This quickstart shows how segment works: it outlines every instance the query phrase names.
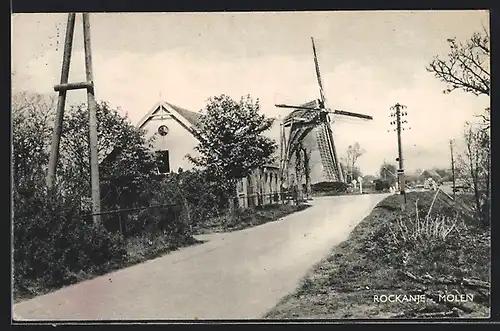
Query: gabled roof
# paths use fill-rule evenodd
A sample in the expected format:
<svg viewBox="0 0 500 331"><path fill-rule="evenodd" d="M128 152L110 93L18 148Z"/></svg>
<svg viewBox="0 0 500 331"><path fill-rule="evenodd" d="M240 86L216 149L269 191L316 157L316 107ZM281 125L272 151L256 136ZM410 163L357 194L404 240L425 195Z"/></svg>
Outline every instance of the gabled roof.
<svg viewBox="0 0 500 331"><path fill-rule="evenodd" d="M170 103L164 102L157 102L151 110L140 120L136 126L137 128L141 128L153 117L160 112L162 107L177 121L191 133L195 138L200 139L199 133L197 132L196 128L199 122L201 114L181 108ZM121 149L114 146L110 146L107 151L102 151L99 155L99 163L103 162L106 159L111 159L115 157L120 153Z"/></svg>
<svg viewBox="0 0 500 331"><path fill-rule="evenodd" d="M138 128L142 128L148 121L150 119L163 108L173 117L187 128L193 128L197 126L200 118L202 114L191 111L182 108L166 102L157 102L154 106L141 120L137 125Z"/></svg>

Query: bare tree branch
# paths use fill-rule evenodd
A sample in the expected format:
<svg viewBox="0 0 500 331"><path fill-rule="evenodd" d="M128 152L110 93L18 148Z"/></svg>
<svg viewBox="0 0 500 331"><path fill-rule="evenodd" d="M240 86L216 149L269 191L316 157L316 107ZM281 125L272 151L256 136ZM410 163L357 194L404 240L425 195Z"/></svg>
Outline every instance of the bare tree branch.
<svg viewBox="0 0 500 331"><path fill-rule="evenodd" d="M450 50L447 59L442 59L437 55L427 67L427 71L433 73L435 77L448 84L448 86L443 93L449 93L456 89L461 89L467 92L477 95L490 95L490 70L489 65L490 57L489 40L489 35L483 31L483 33L474 33L470 39L465 43L457 43L455 38L448 39Z"/></svg>

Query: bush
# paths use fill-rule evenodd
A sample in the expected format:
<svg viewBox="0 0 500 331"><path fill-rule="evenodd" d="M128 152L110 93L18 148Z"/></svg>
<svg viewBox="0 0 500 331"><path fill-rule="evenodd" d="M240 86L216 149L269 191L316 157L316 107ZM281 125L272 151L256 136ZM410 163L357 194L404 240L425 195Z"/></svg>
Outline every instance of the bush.
<svg viewBox="0 0 500 331"><path fill-rule="evenodd" d="M126 252L122 243L118 236L111 235L100 226L85 222L79 214L79 206L76 199L63 198L55 194L36 194L32 197L26 198L15 193L14 198L13 236L14 248L14 271L15 287L21 290L34 283L43 284L47 289L74 282L81 271L100 271L114 264L123 262L126 258Z"/></svg>
<svg viewBox="0 0 500 331"><path fill-rule="evenodd" d="M390 183L386 181L378 179L374 181L375 185L375 190L379 192L381 191L388 190L390 187Z"/></svg>
<svg viewBox="0 0 500 331"><path fill-rule="evenodd" d="M347 192L348 184L341 182L321 182L319 183L313 184L312 187L313 192L324 193L345 193Z"/></svg>

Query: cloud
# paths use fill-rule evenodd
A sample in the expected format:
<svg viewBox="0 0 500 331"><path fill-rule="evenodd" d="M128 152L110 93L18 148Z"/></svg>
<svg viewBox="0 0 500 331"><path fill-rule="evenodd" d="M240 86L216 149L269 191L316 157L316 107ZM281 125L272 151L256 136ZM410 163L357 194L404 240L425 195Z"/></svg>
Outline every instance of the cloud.
<svg viewBox="0 0 500 331"><path fill-rule="evenodd" d="M228 59L218 62L214 57L189 53L182 49L147 54L124 51L100 51L93 54L94 77L97 98L121 107L135 124L160 98L183 107L196 111L202 109L208 97L224 93L234 98L247 94L260 99L263 111L269 116L277 117L286 115L289 111L275 108L274 103L300 104L319 97L312 59L280 55ZM329 104L333 108L374 115L373 121L335 117L334 130L338 148L341 154L351 144L358 141L367 152L359 159L359 164L365 173L375 173L384 159L393 160L397 154L396 136L394 132L387 132L390 126L389 107L398 102L407 105L409 127L413 129L404 132L404 142L408 168L426 168L436 164L446 164L448 157L448 139L459 136L465 120L471 118L472 113L487 105L487 101L457 91L450 95L442 95L443 84L425 70L425 63L401 61L397 66L369 65L350 60L322 72ZM51 50L27 63L13 63L14 70L18 73L16 87L44 93L53 93L53 85L60 81L61 53ZM70 77L71 82L85 80L84 54L75 50L72 59ZM68 95L68 103L83 102L87 99L84 91L71 91ZM392 80L391 70L404 65L404 75ZM279 126L275 126L272 133L279 140Z"/></svg>

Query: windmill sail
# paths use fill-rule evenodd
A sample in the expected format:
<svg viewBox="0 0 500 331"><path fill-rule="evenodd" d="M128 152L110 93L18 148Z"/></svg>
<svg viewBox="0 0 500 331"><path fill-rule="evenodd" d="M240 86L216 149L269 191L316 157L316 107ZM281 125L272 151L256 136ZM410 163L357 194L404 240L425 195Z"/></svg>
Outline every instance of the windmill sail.
<svg viewBox="0 0 500 331"><path fill-rule="evenodd" d="M276 104L276 107L294 109L283 121L281 137L281 170L282 178L287 177L289 163L293 154L301 144L309 136L314 139L319 153L323 175L323 179L327 181L337 181L344 182L344 174L337 153L330 121L329 114L343 115L365 119L372 119L371 116L339 110L331 111L327 104L315 43L313 38L311 38L314 58L315 69L320 95L320 99L298 106L280 104ZM285 134L285 128L289 128L289 133ZM314 135L309 134L314 130ZM310 146L311 151L315 147Z"/></svg>
<svg viewBox="0 0 500 331"><path fill-rule="evenodd" d="M325 117L325 121L320 126L317 131L318 148L320 152L323 168L325 178L329 181L344 181L344 178L335 147L332 131ZM324 91L315 44L313 38L311 37L316 73L322 104L323 111L328 111L328 108Z"/></svg>
<svg viewBox="0 0 500 331"><path fill-rule="evenodd" d="M319 85L320 93L321 100L323 104L322 107L326 107L326 99L322 80L317 55L314 39L311 37L314 59L316 74L318 85Z"/></svg>

